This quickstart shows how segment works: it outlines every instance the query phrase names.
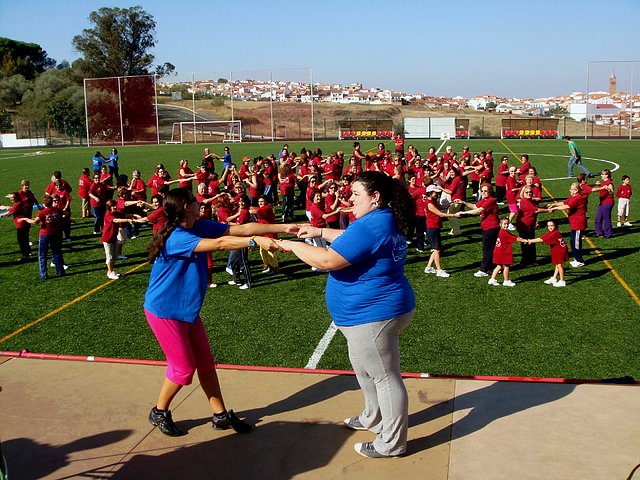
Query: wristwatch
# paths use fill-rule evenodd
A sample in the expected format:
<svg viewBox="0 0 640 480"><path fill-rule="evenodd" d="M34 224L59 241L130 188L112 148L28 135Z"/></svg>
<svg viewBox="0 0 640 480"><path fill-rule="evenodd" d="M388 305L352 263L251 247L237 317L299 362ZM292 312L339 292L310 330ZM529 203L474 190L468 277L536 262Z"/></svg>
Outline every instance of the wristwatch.
<svg viewBox="0 0 640 480"><path fill-rule="evenodd" d="M249 240L249 247L252 248L253 248L257 246L257 244L255 240L255 236L252 236Z"/></svg>

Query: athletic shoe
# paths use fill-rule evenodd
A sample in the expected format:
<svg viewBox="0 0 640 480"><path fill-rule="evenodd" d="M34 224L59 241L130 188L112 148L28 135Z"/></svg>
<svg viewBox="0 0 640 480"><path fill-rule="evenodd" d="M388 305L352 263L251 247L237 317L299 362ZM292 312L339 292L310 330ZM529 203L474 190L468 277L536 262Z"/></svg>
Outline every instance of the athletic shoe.
<svg viewBox="0 0 640 480"><path fill-rule="evenodd" d="M555 287L564 287L566 286L566 282L563 280L559 280L561 281L558 281L554 284L552 285Z"/></svg>
<svg viewBox="0 0 640 480"><path fill-rule="evenodd" d="M233 275L233 271L230 267L226 267L225 270L229 275Z"/></svg>
<svg viewBox="0 0 640 480"><path fill-rule="evenodd" d="M137 235L133 235L129 238L131 239L135 239L139 237Z"/></svg>
<svg viewBox="0 0 640 480"><path fill-rule="evenodd" d="M489 274L482 271L477 271L479 272L474 273L474 277L478 278L487 277L489 276Z"/></svg>
<svg viewBox="0 0 640 480"><path fill-rule="evenodd" d="M626 223L625 221L623 225L626 226L632 226L632 223L627 221Z"/></svg>
<svg viewBox="0 0 640 480"><path fill-rule="evenodd" d="M557 284L557 279L554 277L552 277L544 281L545 284L550 285L555 285L556 282Z"/></svg>
<svg viewBox="0 0 640 480"><path fill-rule="evenodd" d="M351 418L348 418L343 421L344 426L345 426L350 429L355 430L367 430L367 428L362 425L359 419L359 417L355 417Z"/></svg>
<svg viewBox="0 0 640 480"><path fill-rule="evenodd" d="M437 277L446 278L450 277L450 273L449 275L445 270L438 270L437 269L436 274Z"/></svg>
<svg viewBox="0 0 640 480"><path fill-rule="evenodd" d="M365 457L372 458L386 458L386 456L381 454L376 451L373 445L373 442L367 442L363 443L355 443L354 448L357 453Z"/></svg>
<svg viewBox="0 0 640 480"><path fill-rule="evenodd" d="M327 270L320 269L316 267L311 267L311 269L313 272L320 273L326 273L329 271Z"/></svg>
<svg viewBox="0 0 640 480"><path fill-rule="evenodd" d="M181 432L180 431L175 424L172 419L171 412L167 410L162 411L157 409L156 407L153 407L150 412L148 417L149 423L157 427L164 434L170 436L180 436Z"/></svg>
<svg viewBox="0 0 640 480"><path fill-rule="evenodd" d="M500 283L496 280L492 278L488 281L488 285L495 286L500 286Z"/></svg>
<svg viewBox="0 0 640 480"><path fill-rule="evenodd" d="M512 281L508 280L504 280L502 285L506 287L513 287L517 285Z"/></svg>
<svg viewBox="0 0 640 480"><path fill-rule="evenodd" d="M437 270L435 268L431 267L425 267L424 272L424 273L429 274L436 274Z"/></svg>
<svg viewBox="0 0 640 480"><path fill-rule="evenodd" d="M515 230L515 226L513 224L509 224L508 226L508 230L511 231Z"/></svg>
<svg viewBox="0 0 640 480"><path fill-rule="evenodd" d="M233 280L229 280L231 281L228 281L228 285L236 286L237 285L241 285L241 283L237 283Z"/></svg>
<svg viewBox="0 0 640 480"><path fill-rule="evenodd" d="M63 269L66 270L69 268L67 265L63 265ZM51 267L55 267L55 265L52 261L50 264Z"/></svg>
<svg viewBox="0 0 640 480"><path fill-rule="evenodd" d="M226 430L231 428L238 433L249 433L251 430L251 426L238 418L232 410L228 410L222 414L214 414L212 418L212 425L213 429L218 430Z"/></svg>
<svg viewBox="0 0 640 480"><path fill-rule="evenodd" d="M617 222L616 226L619 227L623 226L622 225L621 222Z"/></svg>
<svg viewBox="0 0 640 480"><path fill-rule="evenodd" d="M260 272L264 274L267 273L268 273L272 270L268 267L265 268Z"/></svg>
<svg viewBox="0 0 640 480"><path fill-rule="evenodd" d="M577 268L581 267L585 265L583 262L579 262L575 260L574 260L570 262L570 264L573 268Z"/></svg>
<svg viewBox="0 0 640 480"><path fill-rule="evenodd" d="M210 285L209 283L209 288L216 288L218 285L215 283L211 283Z"/></svg>
<svg viewBox="0 0 640 480"><path fill-rule="evenodd" d="M250 288L248 284L244 283L246 284L241 285L238 289L245 290Z"/></svg>
<svg viewBox="0 0 640 480"><path fill-rule="evenodd" d="M119 260L124 260L128 259L128 257L124 255L121 255L116 258Z"/></svg>
<svg viewBox="0 0 640 480"><path fill-rule="evenodd" d="M107 277L110 279L115 280L119 279L120 275L115 272L111 272L107 274Z"/></svg>

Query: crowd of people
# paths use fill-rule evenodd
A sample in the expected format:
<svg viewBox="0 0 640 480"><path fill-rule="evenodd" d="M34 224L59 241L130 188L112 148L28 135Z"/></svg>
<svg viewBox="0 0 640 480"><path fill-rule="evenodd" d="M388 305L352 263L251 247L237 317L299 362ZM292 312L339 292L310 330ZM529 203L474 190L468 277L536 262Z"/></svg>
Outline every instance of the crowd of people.
<svg viewBox="0 0 640 480"><path fill-rule="evenodd" d="M479 214L482 234L482 257L476 277L491 277L491 285L497 283L492 275L496 246L511 249L509 237L500 238L499 210L503 208L508 219L505 230L516 232L521 248L520 265L527 266L537 264L535 235L539 214L565 210L569 218L572 268L583 266L582 241L587 225L588 196L596 191L599 195L594 234L609 239L613 234L612 210L618 198L617 227L631 226L629 210L632 191L629 177L625 174L616 190L609 170L601 171L601 180L589 185L590 172L583 166L576 142L569 139L569 172L575 164L583 170L571 186L567 200L542 205L542 183L527 154L523 154L518 164L510 164L508 156L502 156L495 166L492 150L471 153L466 145L459 154L449 144L441 155L431 146L424 157L410 144L405 152L403 139L395 138L393 154L382 142L373 151L363 152L359 142L354 142L350 156L341 151L324 154L320 148L293 152L285 144L277 155L243 157L238 166L233 162L229 147L219 156L206 149L194 172L186 159L179 160L176 179L163 164L157 164L152 175L145 182L139 170L133 170L131 177L120 173L118 152L115 147L107 158L97 151L92 159L92 170L84 167L78 181L77 197L81 200L81 218L93 218L93 234L101 236L105 251L106 274L111 279L119 278L114 268L116 259L126 259L122 247L125 242L138 236L141 224L152 223L155 234L164 224L162 204L164 197L174 183L193 192L200 207L201 218L214 219L227 224L276 223L275 207L281 206L282 223L297 221L296 210L304 210L308 223L317 228L345 229L355 218L352 212L352 183L364 171L381 172L401 183L415 201L415 218L407 229L407 242L421 252L431 249L424 272L444 278L451 276L442 266L442 229L444 220L450 223L449 236L461 234L459 217ZM13 215L22 262L26 262L32 253L29 232L31 224L40 224L39 256L40 278L47 279L47 254L50 249L57 275L64 275L61 241L70 241L72 186L56 170L44 192L51 200L37 200L27 179L21 182L20 189L8 195L12 202L1 215ZM234 276L228 283L247 289L253 284L246 249L231 252L226 270ZM277 253L260 250L264 275L279 272ZM326 240L318 237L306 240L314 245L326 247ZM209 258L209 287L217 286L212 280L213 261ZM34 205L41 209L36 219L32 219ZM505 278L507 286L515 285Z"/></svg>

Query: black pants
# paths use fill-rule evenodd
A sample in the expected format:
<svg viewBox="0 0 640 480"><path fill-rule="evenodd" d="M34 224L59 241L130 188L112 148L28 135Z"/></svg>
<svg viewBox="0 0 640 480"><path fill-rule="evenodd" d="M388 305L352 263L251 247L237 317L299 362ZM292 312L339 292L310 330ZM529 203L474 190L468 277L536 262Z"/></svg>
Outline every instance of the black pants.
<svg viewBox="0 0 640 480"><path fill-rule="evenodd" d="M490 273L494 267L493 260L493 254L497 240L500 228L496 228L492 229L482 230L482 237L483 255L480 270L485 273Z"/></svg>

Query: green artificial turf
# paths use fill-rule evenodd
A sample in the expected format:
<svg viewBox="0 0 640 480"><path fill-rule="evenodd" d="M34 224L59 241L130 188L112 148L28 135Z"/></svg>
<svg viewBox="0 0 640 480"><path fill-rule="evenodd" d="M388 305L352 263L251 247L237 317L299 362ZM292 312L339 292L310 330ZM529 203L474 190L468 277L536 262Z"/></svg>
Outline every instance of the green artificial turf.
<svg viewBox="0 0 640 480"><path fill-rule="evenodd" d="M586 240L584 246L588 265L580 269L567 268L567 288L554 288L542 283L553 271L546 246L538 244L539 267L511 269L516 288L488 287L486 280L473 277L481 257L480 230L477 216L462 219L463 235L450 239L443 228L443 265L452 276L446 280L422 273L428 256L410 247L406 271L417 298L416 318L401 336L402 371L437 374L596 378L630 375L640 379L639 345L640 225L616 229L613 239L589 238L602 256L596 255ZM91 235L91 221L77 218L72 231L73 242L64 246L65 262L70 266L66 277L39 282L36 260L24 265L16 263L19 254L12 220L0 219L0 285L3 305L0 325L1 351L17 351L26 348L34 352L128 358L159 359L164 358L145 320L142 305L149 272L144 251L150 237L150 228L124 246L128 260L117 262L116 269L121 273L140 267L105 287L104 252L98 237ZM227 284L226 254L216 251L214 280L220 285L209 292L201 313L219 363L273 366L304 367L331 321L324 303L325 276L314 273L291 255L280 254L283 274L270 277L259 275L260 261L257 251L250 254L257 286L244 292ZM0 150L0 193L16 190L21 179L28 178L36 195L40 196L54 170L60 170L75 189L82 167L89 167L95 148L40 149L46 154L24 156L36 150ZM450 140L456 152L467 142L472 152L492 147L495 158L507 153L512 164L518 163L514 154L528 153L542 180L566 176L566 142L554 140ZM180 158L188 158L193 169L202 157L203 145L161 145L155 146L119 147L122 173L140 169L144 180L149 178L156 163L162 163L176 177ZM640 184L639 144L632 141L578 141L586 166L593 171L615 167L598 159L620 164L612 177L617 187L623 173L631 176L632 185ZM344 338L337 333L318 368L350 369ZM245 156L277 154L282 144L246 143L229 145L235 162ZM566 199L570 180L545 180L545 201ZM320 147L325 152L340 150L351 153L351 142L289 143L292 151ZM563 213L554 212L566 241L570 230ZM408 141L425 153L429 145L440 146L441 141ZM19 329L74 301L71 305L14 335ZM592 229L597 196L590 198L590 225ZM631 207L632 220L640 212L635 193ZM362 142L365 151L375 148L377 141ZM78 218L79 202L76 197L71 209ZM37 227L32 229L31 238L37 247ZM209 145L214 152L222 153L222 145ZM539 215L542 226L548 215ZM518 263L519 246L514 247Z"/></svg>

